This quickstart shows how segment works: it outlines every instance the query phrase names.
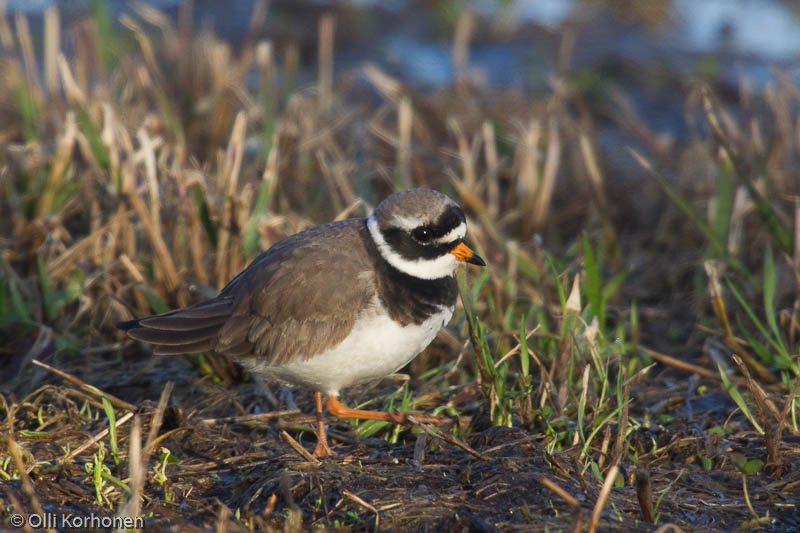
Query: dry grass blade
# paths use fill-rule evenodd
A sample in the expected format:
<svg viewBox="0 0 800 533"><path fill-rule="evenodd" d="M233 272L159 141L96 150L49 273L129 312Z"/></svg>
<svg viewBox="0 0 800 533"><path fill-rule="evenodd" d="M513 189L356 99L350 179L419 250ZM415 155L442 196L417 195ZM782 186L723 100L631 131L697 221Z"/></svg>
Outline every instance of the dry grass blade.
<svg viewBox="0 0 800 533"><path fill-rule="evenodd" d="M4 487L6 494L10 503L9 507L14 509L19 516L27 518L27 514L22 504L10 485L6 484ZM27 533L34 533L33 529L30 525L28 520L24 520L21 530Z"/></svg>
<svg viewBox="0 0 800 533"><path fill-rule="evenodd" d="M45 10L44 21L44 66L45 82L48 94L53 95L58 91L58 69L57 64L60 51L60 32L61 26L59 12L57 6L50 6Z"/></svg>
<svg viewBox="0 0 800 533"><path fill-rule="evenodd" d="M479 197L476 193L477 191L477 174L475 168L476 153L477 145L474 143L470 143L460 123L455 117L451 117L447 122L448 127L455 137L456 137L459 157L461 161L463 179L459 180L460 188L460 192L467 192L477 201ZM471 203L467 202L468 206Z"/></svg>
<svg viewBox="0 0 800 533"><path fill-rule="evenodd" d="M362 70L365 77L381 94L385 98L395 102L399 101L400 96L403 94L403 86L400 81L384 72L375 65L371 63L367 63Z"/></svg>
<svg viewBox="0 0 800 533"><path fill-rule="evenodd" d="M588 529L589 533L594 533L597 529L602 512L605 507L607 500L617 476L619 469L618 465L612 465L605 477L604 482L592 512Z"/></svg>
<svg viewBox="0 0 800 533"><path fill-rule="evenodd" d="M55 374L61 377L67 381L78 386L82 389L101 398L105 397L116 407L128 410L132 412L136 410L136 406L118 398L91 385L68 373L51 366L36 359L32 359L32 363L38 366L42 367Z"/></svg>
<svg viewBox="0 0 800 533"><path fill-rule="evenodd" d="M214 529L215 533L227 533L229 526L230 521L231 511L224 503L218 501L218 509L217 516Z"/></svg>
<svg viewBox="0 0 800 533"><path fill-rule="evenodd" d="M225 184L225 193L222 216L219 233L215 268L217 275L217 288L221 289L232 277L230 266L231 262L238 258L239 250L230 246L232 222L237 218L235 211L235 198L244 150L244 140L247 121L245 113L240 111L235 119L222 170L222 179Z"/></svg>
<svg viewBox="0 0 800 533"><path fill-rule="evenodd" d="M62 253L49 260L46 265L47 275L58 280L67 276L71 270L75 269L80 261L85 260L86 256L106 238L109 232L113 231L122 221L129 218L129 212L123 210L115 215L113 219L106 224L98 227L84 238L79 240ZM145 279L131 261L127 255L123 254L117 257L138 283L143 283Z"/></svg>
<svg viewBox="0 0 800 533"><path fill-rule="evenodd" d="M271 420L282 417L287 417L301 415L303 414L300 410L294 409L295 410L274 411L263 413L230 417L207 419L200 420L200 423L207 426L220 425L224 425L234 423L256 423Z"/></svg>
<svg viewBox="0 0 800 533"><path fill-rule="evenodd" d="M6 4L6 0L0 0L0 42L6 52L10 52L14 46L14 39L12 31L11 31L7 16Z"/></svg>
<svg viewBox="0 0 800 533"><path fill-rule="evenodd" d="M32 481L25 466L22 456L21 449L14 439L9 435L7 439L8 446L11 457L22 481L22 487L26 497L28 498L30 504L36 513L40 516L44 516L44 511L39 501ZM47 529L47 531L55 531L52 529Z"/></svg>
<svg viewBox="0 0 800 533"><path fill-rule="evenodd" d="M755 402L757 413L764 430L768 464L774 467L781 467L783 460L780 449L783 427L787 422L788 409L795 391L790 392L783 410L779 412L774 404L767 396L764 390L752 377L747 367L739 356L734 355L733 359L744 375L747 386Z"/></svg>
<svg viewBox="0 0 800 533"><path fill-rule="evenodd" d="M281 430L280 435L300 456L310 463L314 465L320 465L321 461L315 457L309 452L296 440L285 430Z"/></svg>
<svg viewBox="0 0 800 533"><path fill-rule="evenodd" d="M379 511L373 506L357 495L346 489L342 489L342 495L348 498L372 512L375 513L375 520L374 527L377 532L380 524L380 520Z"/></svg>
<svg viewBox="0 0 800 533"><path fill-rule="evenodd" d="M336 20L334 16L330 14L324 14L319 21L318 30L318 69L319 71L318 86L320 105L321 109L326 109L330 104L332 93L334 36L336 24Z"/></svg>
<svg viewBox="0 0 800 533"><path fill-rule="evenodd" d="M718 374L715 372L700 366L692 364L645 347L640 345L639 349L650 357L660 362L688 372L697 374L704 377L714 379L718 379Z"/></svg>
<svg viewBox="0 0 800 533"><path fill-rule="evenodd" d="M418 421L413 415L408 415L408 421L421 429L430 436L443 440L462 449L471 455L479 459L486 461L491 461L491 458L475 450L459 439L454 436L439 430L427 424L424 424Z"/></svg>
<svg viewBox="0 0 800 533"><path fill-rule="evenodd" d="M460 80L466 77L468 61L469 45L476 23L476 18L475 14L472 10L466 9L461 14L457 21L453 39L452 54L452 61L456 75L456 79Z"/></svg>
<svg viewBox="0 0 800 533"><path fill-rule="evenodd" d="M611 217L611 212L605 190L605 179L600 169L600 164L594 147L585 133L579 136L582 156L603 224L605 244L609 252L608 262L615 268L619 268L622 263L622 257L619 248L617 235Z"/></svg>
<svg viewBox="0 0 800 533"><path fill-rule="evenodd" d="M84 91L80 87L74 78L67 59L63 54L59 54L57 62L62 85L69 100L78 104L83 107L86 107L87 102L87 98Z"/></svg>
<svg viewBox="0 0 800 533"><path fill-rule="evenodd" d="M169 292L175 292L181 285L181 279L179 275L171 253L165 242L159 225L155 224L144 202L135 189L135 172L128 164L122 166L123 174L123 187L129 201L144 225L157 259L159 265L164 273L166 286ZM185 306L185 301L180 303Z"/></svg>
<svg viewBox="0 0 800 533"><path fill-rule="evenodd" d="M128 456L130 484L131 492L127 503L119 513L119 517L126 517L135 518L141 516L141 501L146 475L147 462L142 455L141 440L141 421L138 415L135 416L129 438L130 443Z"/></svg>
<svg viewBox="0 0 800 533"><path fill-rule="evenodd" d="M212 471L217 473L234 471L238 469L248 468L268 463L272 460L272 454L265 452L254 452L247 454L239 455L218 460L192 464L182 465L180 469L190 472L199 472L197 471L210 472Z"/></svg>
<svg viewBox="0 0 800 533"><path fill-rule="evenodd" d="M400 184L403 189L408 188L412 186L411 173L411 144L413 117L413 110L409 98L403 96L397 109L398 121L397 166L397 172L400 179Z"/></svg>
<svg viewBox="0 0 800 533"><path fill-rule="evenodd" d="M130 16L126 15L122 15L119 20L121 24L131 31L134 34L141 51L143 59L152 73L158 72L158 66L155 57L155 53L152 44L140 24Z"/></svg>
<svg viewBox="0 0 800 533"><path fill-rule="evenodd" d="M567 492L560 486L556 483L550 479L546 477L542 477L538 480L548 488L555 493L571 506L576 507L580 506L578 500Z"/></svg>
<svg viewBox="0 0 800 533"><path fill-rule="evenodd" d="M47 185L44 192L40 198L38 209L39 217L51 212L53 199L56 192L60 187L59 182L63 177L68 166L71 162L71 158L74 148L78 131L76 118L74 112L68 112L66 121L64 133L59 141L54 161L47 178Z"/></svg>
<svg viewBox="0 0 800 533"><path fill-rule="evenodd" d="M134 163L143 163L145 177L147 181L150 205L150 216L153 226L157 227L161 227L161 198L160 189L157 172L156 151L162 144L160 138L152 138L144 125L137 130L137 137L140 148L134 155Z"/></svg>
<svg viewBox="0 0 800 533"><path fill-rule="evenodd" d="M538 228L542 226L549 216L561 157L561 142L559 132L559 124L556 117L552 116L548 122L547 137L547 147L543 166L539 183L535 195L535 200L533 217L534 221L534 227Z"/></svg>
<svg viewBox="0 0 800 533"><path fill-rule="evenodd" d="M709 279L709 292L713 309L723 329L724 334L726 338L732 338L733 334L726 310L724 300L722 296L722 290L719 278L719 266L716 261L709 260L704 262L704 268Z"/></svg>
<svg viewBox="0 0 800 533"><path fill-rule="evenodd" d="M27 17L20 11L15 14L15 26L20 48L22 52L23 62L25 69L26 78L34 94L34 100L41 103L41 90L38 77L38 68L34 46Z"/></svg>
<svg viewBox="0 0 800 533"><path fill-rule="evenodd" d="M154 449L157 436L162 424L165 410L170 396L174 387L173 381L168 381L165 385L162 391L155 411L152 418L146 442L144 447L143 462L146 465L152 452Z"/></svg>
<svg viewBox="0 0 800 533"><path fill-rule="evenodd" d="M95 435L82 445L76 448L60 460L60 461L65 463L71 460L78 455L101 440L108 434L110 429L106 428ZM121 426L134 416L134 412L129 412L116 420L115 427L118 428Z"/></svg>
<svg viewBox="0 0 800 533"><path fill-rule="evenodd" d="M612 464L617 465L624 459L628 444L628 439L627 435L628 427L628 422L630 399L630 386L627 377L627 372L623 366L621 374L622 380L622 403L620 407L621 411L617 437L612 453Z"/></svg>
<svg viewBox="0 0 800 533"><path fill-rule="evenodd" d="M484 156L487 169L487 173L484 179L486 183L487 207L487 215L495 220L500 212L500 185L498 181L500 166L495 135L495 129L493 125L490 121L485 121L482 126L483 141L484 149Z"/></svg>
<svg viewBox="0 0 800 533"><path fill-rule="evenodd" d="M518 124L520 138L516 148L514 165L517 174L515 180L517 193L520 197L519 202L521 207L527 212L534 214L535 219L527 217L523 220L523 233L527 234L535 228L537 223L547 216L547 213L537 212L537 193L540 183L538 171L540 157L538 147L542 134L541 122L536 119L532 119L527 126Z"/></svg>

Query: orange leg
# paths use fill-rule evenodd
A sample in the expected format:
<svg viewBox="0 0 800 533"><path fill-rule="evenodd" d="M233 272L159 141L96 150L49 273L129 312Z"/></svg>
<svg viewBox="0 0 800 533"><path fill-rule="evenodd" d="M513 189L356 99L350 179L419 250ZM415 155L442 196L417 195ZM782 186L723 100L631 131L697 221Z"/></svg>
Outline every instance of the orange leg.
<svg viewBox="0 0 800 533"><path fill-rule="evenodd" d="M316 447L313 453L314 457L323 457L335 455L328 445L322 411L322 393L316 390L314 394L315 400L315 405L317 428L317 435L318 439Z"/></svg>
<svg viewBox="0 0 800 533"><path fill-rule="evenodd" d="M412 416L418 421L423 423L440 424L447 422L445 418L414 414L415 413L404 413L396 412L392 413L380 411L374 411L354 409L346 407L334 396L327 396L327 403L328 411L333 415L339 418L349 418L375 420L385 421L397 424L409 424L408 417Z"/></svg>

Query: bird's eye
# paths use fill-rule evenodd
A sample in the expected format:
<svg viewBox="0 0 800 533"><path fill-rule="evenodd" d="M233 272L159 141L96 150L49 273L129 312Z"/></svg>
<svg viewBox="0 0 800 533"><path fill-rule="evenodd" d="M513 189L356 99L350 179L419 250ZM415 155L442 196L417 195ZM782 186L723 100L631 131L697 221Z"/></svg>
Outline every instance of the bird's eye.
<svg viewBox="0 0 800 533"><path fill-rule="evenodd" d="M412 237L417 241L421 243L428 243L432 238L432 234L429 228L425 227L419 227L414 229L412 233Z"/></svg>

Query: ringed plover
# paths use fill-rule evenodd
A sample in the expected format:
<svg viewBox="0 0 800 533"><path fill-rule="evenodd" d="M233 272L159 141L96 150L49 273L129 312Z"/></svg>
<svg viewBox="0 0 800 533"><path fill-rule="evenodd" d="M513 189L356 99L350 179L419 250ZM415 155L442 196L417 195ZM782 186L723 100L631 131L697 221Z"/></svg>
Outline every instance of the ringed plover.
<svg viewBox="0 0 800 533"><path fill-rule="evenodd" d="M381 420L399 424L406 422L407 414L350 409L337 400L341 388L382 378L402 368L431 343L440 329L450 321L459 292L452 272L462 262L485 266L485 262L465 244L466 218L458 204L444 194L428 189L411 189L393 194L380 203L369 217L350 219L316 226L283 239L256 258L213 298L173 312L116 324L131 338L153 344L155 354L162 355L211 351L229 356L254 374L313 390L315 394L318 440L314 456L330 455L322 415L322 394L326 394L328 411L337 417ZM414 415L418 420L434 422L440 419Z"/></svg>

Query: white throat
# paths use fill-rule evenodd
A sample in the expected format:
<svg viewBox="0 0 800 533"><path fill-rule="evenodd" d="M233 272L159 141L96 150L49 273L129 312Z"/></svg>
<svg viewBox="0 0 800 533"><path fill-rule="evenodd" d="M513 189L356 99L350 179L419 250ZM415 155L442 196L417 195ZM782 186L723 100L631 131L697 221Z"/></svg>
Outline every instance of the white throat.
<svg viewBox="0 0 800 533"><path fill-rule="evenodd" d="M406 259L392 249L383 237L374 213L367 220L367 226L370 234L381 256L391 265L401 272L420 279L437 279L452 275L459 261L453 254L447 253L437 258L431 259L420 258L414 260Z"/></svg>

